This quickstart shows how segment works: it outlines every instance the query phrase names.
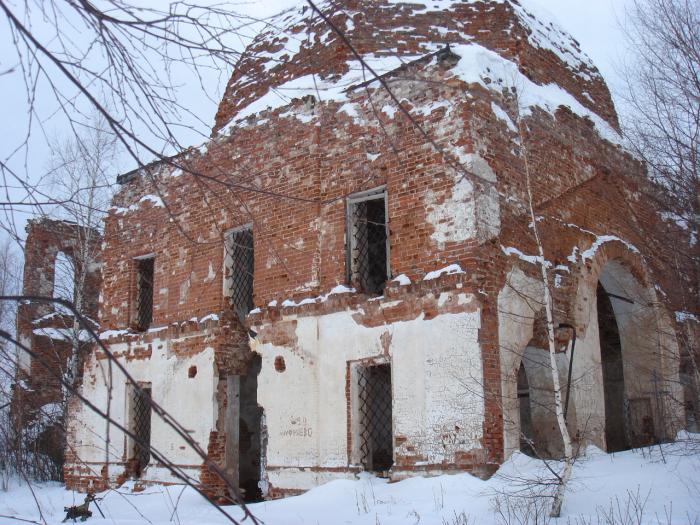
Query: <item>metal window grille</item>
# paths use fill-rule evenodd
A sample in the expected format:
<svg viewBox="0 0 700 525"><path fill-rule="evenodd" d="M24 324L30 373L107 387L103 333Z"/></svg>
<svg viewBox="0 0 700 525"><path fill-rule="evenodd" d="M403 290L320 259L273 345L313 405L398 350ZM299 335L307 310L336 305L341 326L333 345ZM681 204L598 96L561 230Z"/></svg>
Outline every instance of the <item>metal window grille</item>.
<svg viewBox="0 0 700 525"><path fill-rule="evenodd" d="M136 329L142 331L147 330L152 321L153 307L154 262L154 258L149 258L145 259L141 259L137 261L137 293L136 316Z"/></svg>
<svg viewBox="0 0 700 525"><path fill-rule="evenodd" d="M134 444L133 456L136 460L136 476L140 475L142 471L148 464L150 460L151 413L151 406L150 404L151 392L150 388L135 389L133 390L132 407L132 431L136 437Z"/></svg>
<svg viewBox="0 0 700 525"><path fill-rule="evenodd" d="M384 194L354 202L349 203L349 259L350 265L349 280L362 291L374 294L382 294L388 275L388 258L386 208Z"/></svg>
<svg viewBox="0 0 700 525"><path fill-rule="evenodd" d="M233 310L242 322L253 307L254 246L253 239L253 232L251 226L234 231L231 235L230 245L231 267L231 289L230 291Z"/></svg>
<svg viewBox="0 0 700 525"><path fill-rule="evenodd" d="M393 463L392 399L391 390L391 373L390 364L379 365L358 368L358 410L360 421L360 460L366 470L381 472L390 469Z"/></svg>

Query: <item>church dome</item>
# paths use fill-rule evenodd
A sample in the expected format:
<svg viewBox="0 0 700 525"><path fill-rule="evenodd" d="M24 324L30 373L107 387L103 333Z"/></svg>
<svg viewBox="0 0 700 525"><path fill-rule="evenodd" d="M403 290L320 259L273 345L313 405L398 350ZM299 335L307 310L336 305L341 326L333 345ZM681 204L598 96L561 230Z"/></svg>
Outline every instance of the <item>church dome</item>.
<svg viewBox="0 0 700 525"><path fill-rule="evenodd" d="M393 71L405 64L422 58L448 45L459 55L464 57L455 73L467 82L482 81L488 76L514 75L536 89L538 99L531 104L544 104L542 93L560 91L549 98L551 103L573 106L575 112L599 118L614 129L619 129L618 121L608 88L594 64L581 50L577 41L526 3L515 0L435 0L411 3L388 0L338 0L319 3L319 8L330 24L307 4L285 12L268 21L265 27L245 50L227 85L215 119L213 134L265 109L285 106L293 99L313 95L322 101L343 100L346 89Z"/></svg>

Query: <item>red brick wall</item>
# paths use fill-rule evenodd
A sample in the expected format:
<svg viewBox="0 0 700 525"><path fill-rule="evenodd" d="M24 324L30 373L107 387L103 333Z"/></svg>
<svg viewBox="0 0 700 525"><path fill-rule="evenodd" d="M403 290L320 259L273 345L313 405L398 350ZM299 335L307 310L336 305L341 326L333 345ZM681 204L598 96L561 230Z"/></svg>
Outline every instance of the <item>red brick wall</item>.
<svg viewBox="0 0 700 525"><path fill-rule="evenodd" d="M21 341L28 342L31 349L42 357L47 369L39 360L32 360L30 373L27 378L29 388L35 390L36 402L40 405L61 398L59 381L49 372L65 371L70 351L70 343L34 333L35 328L64 329L73 327L73 317L49 302L27 301L19 304L17 319L17 333ZM62 252L69 258L74 258L74 251L87 239L91 239L90 253L99 254L100 234L93 231L87 236L87 230L74 223L47 219L30 220L27 226L27 237L24 254L23 295L34 296L52 296L57 253ZM98 258L88 272L84 288L81 292L85 300L82 314L93 320L97 318L97 305L101 278Z"/></svg>

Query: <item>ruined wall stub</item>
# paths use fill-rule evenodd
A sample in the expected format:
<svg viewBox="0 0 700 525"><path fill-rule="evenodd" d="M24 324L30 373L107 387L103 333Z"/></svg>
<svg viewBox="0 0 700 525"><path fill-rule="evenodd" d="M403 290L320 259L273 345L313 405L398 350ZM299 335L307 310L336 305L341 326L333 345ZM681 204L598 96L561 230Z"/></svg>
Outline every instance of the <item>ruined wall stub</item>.
<svg viewBox="0 0 700 525"><path fill-rule="evenodd" d="M58 477L64 454L65 438L61 423L67 400L58 376L65 380L79 382L82 369L81 362L91 347L87 333L68 308L48 301L27 300L18 304L17 321L17 334L19 342L37 355L36 360L21 349L17 349L17 381L13 392L12 415L18 429L26 435L23 439L26 446L37 446L38 453L47 455L56 464ZM100 252L101 234L95 230L68 221L45 219L28 220L24 256L24 266L22 294L26 296L54 297L65 298L64 292L80 295L80 310L91 328L96 329L97 305L101 283ZM75 282L75 276L82 271L81 265L85 265L83 286ZM57 283L57 273L63 273L66 282ZM83 262L80 253L90 254L91 258ZM69 289L59 291L58 285Z"/></svg>

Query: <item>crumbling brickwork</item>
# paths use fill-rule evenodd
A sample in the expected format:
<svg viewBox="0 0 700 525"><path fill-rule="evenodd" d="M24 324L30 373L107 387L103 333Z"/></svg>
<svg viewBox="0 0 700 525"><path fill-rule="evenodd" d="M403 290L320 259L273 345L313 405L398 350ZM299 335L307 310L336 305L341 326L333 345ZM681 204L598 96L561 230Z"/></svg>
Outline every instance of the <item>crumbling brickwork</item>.
<svg viewBox="0 0 700 525"><path fill-rule="evenodd" d="M35 354L35 359L22 349L18 349L18 371L12 402L12 415L18 429L25 433L24 446L31 447L38 453L47 455L60 467L64 453L65 439L62 427L66 399L60 379L78 382L81 371L80 362L76 369L78 376L74 378L72 355L81 360L91 347L83 326L78 323L69 309L45 300L28 299L19 303L17 315L17 334L19 342ZM67 259L68 270L85 276L81 284L69 282L67 286L75 285L75 297L81 296L79 308L90 327L96 331L97 305L101 279L99 258L84 261L79 253L100 254L101 235L96 231L68 221L43 218L28 221L24 257L24 267L22 295L48 298L60 296L54 289L58 255L62 252Z"/></svg>
<svg viewBox="0 0 700 525"><path fill-rule="evenodd" d="M675 334L674 311L683 309L686 268L676 268L668 238L687 243L680 228L663 220L643 181L643 167L616 144L618 124L607 86L572 38L528 15L516 1L455 3L441 11L414 4L350 1L331 18L365 58L380 62L400 54L407 64L384 73L382 86L367 69L355 85L341 84L358 64L340 38L306 9L280 20L282 34L265 33L253 43L229 83L217 115L211 140L200 148L124 176L105 225L103 286L99 314L103 340L139 381L153 382L153 395L239 483L242 424L234 418L246 403L264 411L257 434L261 452L258 486L268 496L295 493L330 479L352 476L367 463L357 383L358 366L391 365L393 465L387 473L391 478L465 470L488 476L514 447L511 392L524 349L538 346L538 308L515 323L522 299L507 295L512 282L537 287L537 255L528 208L530 189L550 276L558 322L577 327L581 358L595 361L597 321L587 293L612 275L637 282L660 332ZM389 276L380 296L362 293L350 275L363 225L352 222L349 202L384 198ZM253 225L253 309L242 327L230 305L231 254L225 249L232 230ZM216 497L227 497L223 483L170 434L154 426L153 444L171 451L174 462L201 482ZM139 259L154 257L152 322L146 331L134 329ZM272 95L311 75L337 90L311 90L302 97L273 102ZM583 417L597 409L576 394L572 403L578 420L569 422L582 439L602 444L601 428L583 436ZM75 426L69 438L98 473L105 461L87 450L97 439ZM95 354L87 364L84 392L103 395L98 370L104 355ZM130 455L127 438L105 468L111 481L123 475ZM141 476L145 482L173 481L162 465L152 464ZM70 485L79 488L86 476L77 460L69 465ZM678 351L675 335L668 336L660 362L669 372L674 367L664 356ZM661 438L680 427L654 413ZM241 385L255 375L258 396L245 400ZM115 390L115 406L129 405L124 385ZM262 358L259 374L248 369L253 351ZM551 101L539 88L559 86ZM117 416L129 426L128 410ZM78 406L72 418L85 417ZM186 375L196 365L197 377Z"/></svg>

